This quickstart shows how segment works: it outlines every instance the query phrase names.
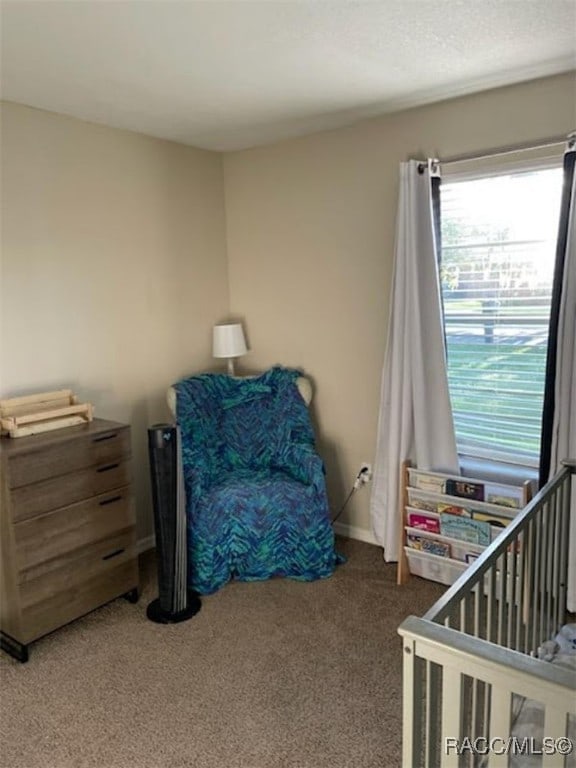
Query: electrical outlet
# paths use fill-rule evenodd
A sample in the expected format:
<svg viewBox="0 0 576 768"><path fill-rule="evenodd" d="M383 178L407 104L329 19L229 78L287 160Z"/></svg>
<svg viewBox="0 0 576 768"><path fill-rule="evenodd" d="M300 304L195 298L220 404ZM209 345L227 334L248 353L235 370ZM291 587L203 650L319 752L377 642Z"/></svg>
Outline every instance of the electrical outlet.
<svg viewBox="0 0 576 768"><path fill-rule="evenodd" d="M358 479L359 477L361 483L365 484L369 483L372 479L372 467L370 463L364 462L362 464L358 474Z"/></svg>

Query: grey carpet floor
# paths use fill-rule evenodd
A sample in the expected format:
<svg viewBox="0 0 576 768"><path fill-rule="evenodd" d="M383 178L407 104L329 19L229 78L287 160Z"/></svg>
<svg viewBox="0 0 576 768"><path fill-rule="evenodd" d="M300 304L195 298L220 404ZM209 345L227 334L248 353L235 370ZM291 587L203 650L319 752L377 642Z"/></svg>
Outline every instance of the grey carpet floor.
<svg viewBox="0 0 576 768"><path fill-rule="evenodd" d="M380 548L342 538L338 547L349 559L330 579L312 583L277 580L251 584L231 583L215 595L204 598L201 612L189 622L171 626L158 626L145 619L146 604L157 594L153 557L141 558L143 595L137 606L119 599L33 644L29 664L21 665L0 653L0 766L10 768L401 768L401 644L396 628L408 614L422 614L442 592L441 586L416 578L401 589L395 585L395 566L383 564Z"/></svg>

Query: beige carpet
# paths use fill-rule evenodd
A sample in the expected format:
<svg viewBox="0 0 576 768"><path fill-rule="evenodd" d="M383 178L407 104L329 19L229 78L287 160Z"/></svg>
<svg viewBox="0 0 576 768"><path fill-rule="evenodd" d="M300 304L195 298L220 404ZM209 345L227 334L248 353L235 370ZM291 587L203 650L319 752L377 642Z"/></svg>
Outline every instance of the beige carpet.
<svg viewBox="0 0 576 768"><path fill-rule="evenodd" d="M383 563L378 547L341 539L338 548L350 558L331 579L307 584L284 580L247 584L233 583L206 599L198 616L182 625L158 626L145 619L145 606L157 592L152 557L142 560L142 599L136 606L120 599L33 644L29 664L21 665L0 653L0 765L10 768L401 768L401 645L395 629L406 615L423 613L442 592L442 587L414 577L403 589L395 586L395 567Z"/></svg>

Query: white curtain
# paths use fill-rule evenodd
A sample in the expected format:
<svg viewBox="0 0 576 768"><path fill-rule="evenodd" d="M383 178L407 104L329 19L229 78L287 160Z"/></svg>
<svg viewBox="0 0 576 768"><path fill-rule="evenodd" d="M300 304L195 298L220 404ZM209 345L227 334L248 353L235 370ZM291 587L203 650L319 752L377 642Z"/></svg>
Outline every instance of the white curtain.
<svg viewBox="0 0 576 768"><path fill-rule="evenodd" d="M460 474L447 379L443 324L433 216L430 164L410 161L401 165L394 268L388 338L382 380L376 456L371 501L371 516L375 538L384 549L384 556L387 561L398 560L400 537L400 471L402 462L408 458L419 468Z"/></svg>
<svg viewBox="0 0 576 768"><path fill-rule="evenodd" d="M566 251L562 279L562 289L559 314L555 387L555 402L551 448L550 469L550 478L556 473L563 459L576 459L576 174L572 179L572 186L568 216ZM572 495L570 540L573 544L569 549L568 611L576 612L576 525L576 473L572 477L573 488Z"/></svg>

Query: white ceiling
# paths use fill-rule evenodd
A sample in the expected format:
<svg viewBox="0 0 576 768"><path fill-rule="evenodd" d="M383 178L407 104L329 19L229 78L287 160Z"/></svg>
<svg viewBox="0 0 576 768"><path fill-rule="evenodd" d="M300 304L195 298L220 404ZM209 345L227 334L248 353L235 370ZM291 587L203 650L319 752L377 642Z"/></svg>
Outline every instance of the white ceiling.
<svg viewBox="0 0 576 768"><path fill-rule="evenodd" d="M324 0L1 0L1 98L216 151L238 149L354 122L361 118L576 68L576 0Z"/></svg>

